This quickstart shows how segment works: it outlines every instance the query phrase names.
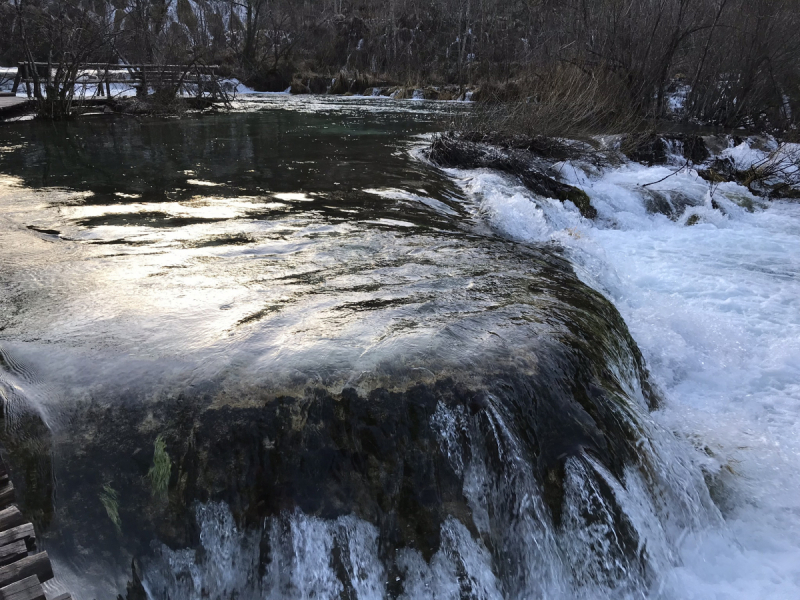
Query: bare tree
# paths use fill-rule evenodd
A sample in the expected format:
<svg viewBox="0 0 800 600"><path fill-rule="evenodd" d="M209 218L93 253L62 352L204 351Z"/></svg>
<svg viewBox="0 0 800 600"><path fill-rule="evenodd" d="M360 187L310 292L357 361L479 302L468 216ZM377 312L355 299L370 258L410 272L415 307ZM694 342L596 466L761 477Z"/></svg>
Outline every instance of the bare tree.
<svg viewBox="0 0 800 600"><path fill-rule="evenodd" d="M61 119L70 117L80 66L109 43L111 34L108 29L106 6L102 2L98 5L100 9L88 8L77 0L35 3L24 0L14 0L19 26L19 37L24 53L28 72L32 75L34 92L39 114L50 119ZM47 46L47 61L36 62L31 41L35 35L39 45Z"/></svg>

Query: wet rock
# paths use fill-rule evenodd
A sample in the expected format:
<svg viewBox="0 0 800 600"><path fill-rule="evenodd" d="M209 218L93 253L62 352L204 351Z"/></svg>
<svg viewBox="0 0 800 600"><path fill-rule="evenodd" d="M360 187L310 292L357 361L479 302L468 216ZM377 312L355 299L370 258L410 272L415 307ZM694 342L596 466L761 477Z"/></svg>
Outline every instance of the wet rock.
<svg viewBox="0 0 800 600"><path fill-rule="evenodd" d="M447 99L442 96L444 95L439 89L432 87L427 87L420 89L415 89L413 93L413 97L415 98L427 100L436 100Z"/></svg>
<svg viewBox="0 0 800 600"><path fill-rule="evenodd" d="M771 198L784 199L800 199L800 189L796 186L785 183L779 183L769 187L768 194Z"/></svg>
<svg viewBox="0 0 800 600"><path fill-rule="evenodd" d="M702 137L704 142L711 156L719 156L723 151L729 147L731 141L729 136L725 135L706 135Z"/></svg>
<svg viewBox="0 0 800 600"><path fill-rule="evenodd" d="M131 561L131 578L127 584L127 588L125 598L120 594L117 600L149 600L149 597L142 583L141 570L135 559Z"/></svg>
<svg viewBox="0 0 800 600"><path fill-rule="evenodd" d="M350 83L348 91L354 95L364 95L365 91L370 87L369 79L365 77L360 77L360 76L353 79Z"/></svg>
<svg viewBox="0 0 800 600"><path fill-rule="evenodd" d="M311 89L299 80L294 80L290 87L290 94L307 94L311 93Z"/></svg>
<svg viewBox="0 0 800 600"><path fill-rule="evenodd" d="M571 201L585 218L594 219L597 215L596 209L591 205L591 201L588 195L583 190L569 185L566 190L562 189L558 194L557 198L563 201Z"/></svg>
<svg viewBox="0 0 800 600"><path fill-rule="evenodd" d="M283 66L279 68L264 70L256 73L247 79L244 83L255 90L261 92L284 92L292 85L293 77L293 69L289 66Z"/></svg>
<svg viewBox="0 0 800 600"><path fill-rule="evenodd" d="M690 135L685 135L680 140L682 145L681 152L682 156L694 164L700 164L709 158L710 153L705 143L705 138L700 136Z"/></svg>
<svg viewBox="0 0 800 600"><path fill-rule="evenodd" d="M654 214L662 214L672 218L675 211L668 198L663 193L647 188L642 188L640 191L644 198L646 208L649 213Z"/></svg>
<svg viewBox="0 0 800 600"><path fill-rule="evenodd" d="M695 214L691 215L690 215L686 222L686 226L692 226L697 224L701 222L701 219L699 215Z"/></svg>
<svg viewBox="0 0 800 600"><path fill-rule="evenodd" d="M649 188L640 187L636 190L643 195L645 200L645 205L648 211L653 214L662 214L673 220L677 220L685 212L686 208L697 206L702 204L702 200L695 198L676 190L664 190L666 191L653 190Z"/></svg>
<svg viewBox="0 0 800 600"><path fill-rule="evenodd" d="M480 411L485 409L489 406L490 402L489 396L485 393L481 393L474 395L470 396L467 404L470 414L474 415Z"/></svg>
<svg viewBox="0 0 800 600"><path fill-rule="evenodd" d="M697 170L698 175L703 179L711 183L720 183L734 180L732 176L718 170L714 167L709 167L709 168Z"/></svg>
<svg viewBox="0 0 800 600"><path fill-rule="evenodd" d="M340 73L333 81L328 89L328 93L334 95L342 95L350 91L350 83L344 73Z"/></svg>
<svg viewBox="0 0 800 600"><path fill-rule="evenodd" d="M436 137L429 148L427 156L432 162L443 167L472 169L487 168L517 176L527 188L537 195L573 202L585 218L594 219L597 215L596 209L591 205L588 195L578 188L558 181L550 177L534 166L530 158L518 152L501 150L495 147L473 141L469 136L440 135Z"/></svg>
<svg viewBox="0 0 800 600"><path fill-rule="evenodd" d="M365 95L366 92L371 92L373 85L369 77L358 75L352 78L343 72L340 72L338 76L332 81L327 89L328 93L334 95Z"/></svg>
<svg viewBox="0 0 800 600"><path fill-rule="evenodd" d="M315 94L323 94L327 92L331 84L331 79L327 77L317 76L313 76L308 79L306 84L309 89L310 93Z"/></svg>
<svg viewBox="0 0 800 600"><path fill-rule="evenodd" d="M427 560L440 549L444 523L455 518L478 540L483 516L475 515L476 497L466 490L468 478L484 472L486 489L524 476L532 483L502 491L502 498L485 500L498 515L521 494L538 494L543 487L547 527L574 522L575 516L564 508L572 470L590 456L620 479L628 467L643 462L638 412L656 405L640 355L617 311L604 298L579 282L566 261L532 249L526 252L521 276L490 272L472 276L478 285L454 305L451 322L478 339L468 341L469 351L400 355L378 365L354 365L363 382L323 385L314 373L293 375L290 383L275 384L272 372L254 379L227 376L222 380L201 380L162 391L156 383L138 388L109 383L63 412L63 420L71 425L53 442L39 431L26 440L25 448L37 448L41 457L52 457L51 443L58 445L58 473L46 476L70 494L55 505L51 492L41 488L32 501L58 506L58 531L69 532L68 540L48 539L49 547L82 547L105 552L127 567L133 557L149 557L153 539L175 548L197 548L196 503L225 502L242 528L262 528L265 520L301 512L311 518L330 520L352 515L373 525L378 533L380 559L390 566L398 549L416 548ZM471 302L485 294L510 305L507 314L521 323L493 322L503 335L486 335L485 311L473 311ZM166 497L154 494L149 475L160 451L171 463ZM118 524L113 523L101 497L107 486L119 493ZM500 515L491 535L514 535L504 529L517 515ZM636 557L636 539L620 535L621 553ZM607 505L617 507L613 491L605 489ZM28 461L31 479L39 473L37 461ZM624 517L614 526L625 532ZM157 451L157 439L164 439L164 449ZM643 390L643 398L625 390Z"/></svg>
<svg viewBox="0 0 800 600"><path fill-rule="evenodd" d="M642 139L635 141L633 147L626 151L626 155L632 160L648 165L667 164L671 155L679 155L692 164L700 164L709 158L710 154L703 137L695 135L681 134L653 134Z"/></svg>
<svg viewBox="0 0 800 600"><path fill-rule="evenodd" d="M413 89L401 86L396 86L389 89L388 94L391 98L396 99L412 99L414 91Z"/></svg>

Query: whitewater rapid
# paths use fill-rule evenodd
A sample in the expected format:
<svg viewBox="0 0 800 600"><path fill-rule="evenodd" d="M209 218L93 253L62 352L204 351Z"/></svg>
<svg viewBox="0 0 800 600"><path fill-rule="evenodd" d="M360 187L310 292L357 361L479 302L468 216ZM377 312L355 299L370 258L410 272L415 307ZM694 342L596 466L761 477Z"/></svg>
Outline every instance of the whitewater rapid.
<svg viewBox="0 0 800 600"><path fill-rule="evenodd" d="M514 179L487 171L450 171L475 205L474 211L501 234L526 243L551 243L564 249L582 279L612 300L624 318L664 396L664 406L654 414L655 421L683 441L698 469L702 470L725 523L684 532L676 565L662 575L654 597L675 598L800 598L800 402L800 202L776 201L765 204L743 187L729 182L713 189L691 169L630 163L604 170L568 163L558 165L564 179L586 191L599 214L595 222L585 220L571 203L534 197ZM655 194L675 207L672 218L647 210ZM746 143L725 152L744 161L755 152Z"/></svg>

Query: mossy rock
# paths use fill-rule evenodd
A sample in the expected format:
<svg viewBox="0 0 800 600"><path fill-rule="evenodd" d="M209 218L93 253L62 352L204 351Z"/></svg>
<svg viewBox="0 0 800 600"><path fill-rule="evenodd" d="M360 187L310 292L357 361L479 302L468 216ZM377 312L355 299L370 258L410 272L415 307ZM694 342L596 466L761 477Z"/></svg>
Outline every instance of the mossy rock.
<svg viewBox="0 0 800 600"><path fill-rule="evenodd" d="M396 87L390 91L390 96L394 99L409 99L413 97L413 89L408 88L404 87Z"/></svg>
<svg viewBox="0 0 800 600"><path fill-rule="evenodd" d="M667 163L671 151L679 151L686 160L696 164L701 163L709 158L710 154L703 138L699 136L676 134L652 134L639 140L634 136L628 138L625 143L625 153L631 160L650 165Z"/></svg>
<svg viewBox="0 0 800 600"><path fill-rule="evenodd" d="M313 76L308 79L307 86L311 94L323 94L327 92L331 84L330 78L319 76Z"/></svg>
<svg viewBox="0 0 800 600"><path fill-rule="evenodd" d="M559 195L559 199L563 202L567 200L571 201L579 210L582 216L588 219L593 219L597 217L597 211L591 204L590 198L586 192L578 188L571 186L565 186L564 191Z"/></svg>
<svg viewBox="0 0 800 600"><path fill-rule="evenodd" d="M690 216L689 217L686 222L686 226L693 226L701 222L701 219L699 215L695 214L694 214Z"/></svg>
<svg viewBox="0 0 800 600"><path fill-rule="evenodd" d="M422 98L426 100L441 100L441 95L438 89L430 87L419 89L414 91L417 96L417 92L421 93Z"/></svg>
<svg viewBox="0 0 800 600"><path fill-rule="evenodd" d="M290 86L290 90L291 94L299 95L303 94L307 94L311 93L311 89L299 80L294 80Z"/></svg>
<svg viewBox="0 0 800 600"><path fill-rule="evenodd" d="M800 199L800 188L784 183L779 183L779 184L772 186L769 192L769 196L773 198L786 199Z"/></svg>
<svg viewBox="0 0 800 600"><path fill-rule="evenodd" d="M370 81L365 77L358 77L350 82L350 86L348 91L353 95L364 95L365 91L370 88Z"/></svg>
<svg viewBox="0 0 800 600"><path fill-rule="evenodd" d="M597 211L591 204L589 196L581 189L561 182L541 172L535 165L528 150L502 149L491 143L483 143L468 135L464 136L447 134L435 137L427 152L428 158L434 163L447 168L461 168L465 169L488 168L503 172L518 177L528 190L540 196L573 202L585 218L592 219L597 216Z"/></svg>
<svg viewBox="0 0 800 600"><path fill-rule="evenodd" d="M731 179L727 176L719 172L711 166L710 168L706 169L701 169L697 171L698 175L703 179L709 182L714 183L721 183L730 181Z"/></svg>
<svg viewBox="0 0 800 600"><path fill-rule="evenodd" d="M350 90L350 83L342 72L338 77L334 80L329 89L327 93L334 95L342 95L346 93Z"/></svg>
<svg viewBox="0 0 800 600"><path fill-rule="evenodd" d="M281 67L283 68L273 69L257 72L245 80L244 83L258 92L282 92L291 86L293 77L293 71L288 67Z"/></svg>

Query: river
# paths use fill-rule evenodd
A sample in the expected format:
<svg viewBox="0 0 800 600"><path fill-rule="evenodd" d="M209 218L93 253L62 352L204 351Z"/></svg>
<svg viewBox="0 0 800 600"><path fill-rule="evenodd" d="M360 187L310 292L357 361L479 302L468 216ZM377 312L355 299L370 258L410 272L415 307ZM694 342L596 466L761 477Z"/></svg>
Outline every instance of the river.
<svg viewBox="0 0 800 600"><path fill-rule="evenodd" d="M23 508L53 559L57 580L47 586L81 597L174 598L795 598L800 591L800 284L800 203L763 203L732 183L712 190L690 170L667 177L677 166L558 164L564 179L586 191L599 215L589 222L570 204L535 197L508 176L487 171L439 170L422 156L430 135L469 110L459 103L268 96L242 97L230 113L177 120L89 117L70 123L22 122L0 128L0 392L4 405L3 444ZM671 204L672 218L653 210L654 196Z"/></svg>

